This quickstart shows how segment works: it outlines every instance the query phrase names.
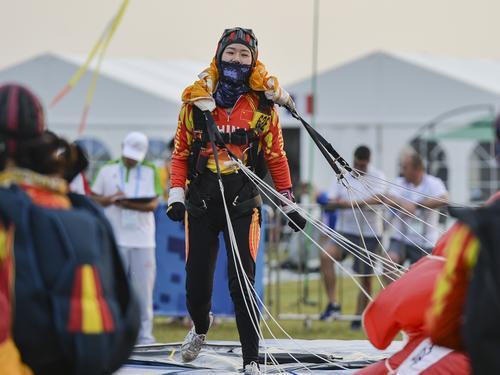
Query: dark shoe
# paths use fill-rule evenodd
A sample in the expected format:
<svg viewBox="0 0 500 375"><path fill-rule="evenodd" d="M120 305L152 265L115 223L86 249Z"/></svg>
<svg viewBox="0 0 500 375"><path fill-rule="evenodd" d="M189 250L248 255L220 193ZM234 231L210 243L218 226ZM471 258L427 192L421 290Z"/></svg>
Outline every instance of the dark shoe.
<svg viewBox="0 0 500 375"><path fill-rule="evenodd" d="M351 330L356 331L357 331L361 330L362 326L362 324L361 320L354 320L352 321L351 322Z"/></svg>
<svg viewBox="0 0 500 375"><path fill-rule="evenodd" d="M322 314L320 316L320 320L324 321L326 320L333 319L339 316L340 315L341 307L339 304L335 304L329 303Z"/></svg>

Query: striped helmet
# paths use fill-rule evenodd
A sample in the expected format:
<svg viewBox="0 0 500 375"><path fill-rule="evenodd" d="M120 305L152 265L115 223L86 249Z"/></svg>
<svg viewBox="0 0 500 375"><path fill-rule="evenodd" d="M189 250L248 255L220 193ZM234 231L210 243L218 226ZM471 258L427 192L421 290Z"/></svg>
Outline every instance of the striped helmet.
<svg viewBox="0 0 500 375"><path fill-rule="evenodd" d="M18 84L6 84L0 86L0 152L4 154L5 150L9 156L15 153L18 141L36 138L40 137L45 131L45 124L43 108L38 98L27 88Z"/></svg>
<svg viewBox="0 0 500 375"><path fill-rule="evenodd" d="M252 66L254 66L256 62L258 54L258 42L252 30L239 27L229 29L225 29L218 43L216 53L216 60L218 65L220 66L223 51L229 45L237 43L242 44L248 47L251 52L252 56Z"/></svg>

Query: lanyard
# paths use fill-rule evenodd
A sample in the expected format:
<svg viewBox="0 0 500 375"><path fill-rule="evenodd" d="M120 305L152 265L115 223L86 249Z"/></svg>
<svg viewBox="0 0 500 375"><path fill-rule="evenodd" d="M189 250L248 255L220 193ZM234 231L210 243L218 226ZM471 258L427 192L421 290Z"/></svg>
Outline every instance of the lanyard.
<svg viewBox="0 0 500 375"><path fill-rule="evenodd" d="M135 198L139 196L139 189L141 177L141 165L140 163L137 167L136 183L135 188L135 193L133 197ZM124 166L121 162L120 165L120 169L119 167L120 175L120 188L123 193L125 193L125 177ZM129 172L130 174L130 169Z"/></svg>

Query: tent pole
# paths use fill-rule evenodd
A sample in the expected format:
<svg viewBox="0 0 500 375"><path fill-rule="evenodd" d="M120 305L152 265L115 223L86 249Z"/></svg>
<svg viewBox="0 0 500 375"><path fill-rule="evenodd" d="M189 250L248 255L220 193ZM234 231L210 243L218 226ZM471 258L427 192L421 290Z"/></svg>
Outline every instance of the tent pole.
<svg viewBox="0 0 500 375"><path fill-rule="evenodd" d="M311 92L312 100L311 126L316 127L316 114L317 92L317 76L318 54L319 24L319 14L320 0L314 0L313 7L313 26L312 61ZM315 201L313 180L314 176L314 143L311 138L309 141L308 175L309 189L309 203L313 203ZM305 245L304 268L304 291L303 300L304 304L312 304L309 300L309 276L308 261L311 249L311 245L308 240ZM311 229L305 229L310 233Z"/></svg>

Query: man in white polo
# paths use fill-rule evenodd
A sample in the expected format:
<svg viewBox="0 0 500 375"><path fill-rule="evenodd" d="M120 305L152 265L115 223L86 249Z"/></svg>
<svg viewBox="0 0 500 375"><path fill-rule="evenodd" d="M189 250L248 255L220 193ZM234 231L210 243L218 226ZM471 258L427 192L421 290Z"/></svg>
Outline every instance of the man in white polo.
<svg viewBox="0 0 500 375"><path fill-rule="evenodd" d="M388 205L395 207L394 215L399 216L394 218L394 228L389 247L389 256L395 263L402 264L407 260L412 264L431 252L439 236L439 214L438 209L446 205L448 201L448 193L442 179L426 173L423 161L420 155L412 150L403 152L400 159L401 176L396 179L389 192L387 201Z"/></svg>
<svg viewBox="0 0 500 375"><path fill-rule="evenodd" d="M125 266L132 284L137 292L141 307L141 327L137 344L152 344L155 340L152 334L153 322L153 315L152 296L156 272L155 251L155 226L154 211L158 205L162 191L159 174L154 164L144 161L148 146L148 138L144 134L137 132L131 132L125 138L122 145L122 157L106 164L99 170L92 186L92 196L104 209L105 213L113 227L123 260Z"/></svg>
<svg viewBox="0 0 500 375"><path fill-rule="evenodd" d="M383 227L380 203L376 195L384 192L382 187L367 188L360 179L369 176L379 179L384 179L384 174L370 165L371 151L367 146L361 145L355 149L353 166L362 177L356 178L350 175L345 176L350 188L348 189L338 181L335 175L328 195L329 201L326 206L331 209L339 209L337 220L334 229L345 239L332 241L326 238L324 245L324 251L320 255L320 270L329 302L325 310L320 316L320 320L327 320L340 314L341 306L337 303L336 292L336 274L334 260L341 262L351 251L358 254L354 256L353 265L353 270L360 275L359 280L364 290L371 294L371 275L374 274L375 258L371 255L377 253L381 239ZM361 315L369 302L367 296L359 290L357 300L356 315ZM351 321L351 329L356 330L361 329L361 318ZM346 244L347 241L355 245Z"/></svg>

